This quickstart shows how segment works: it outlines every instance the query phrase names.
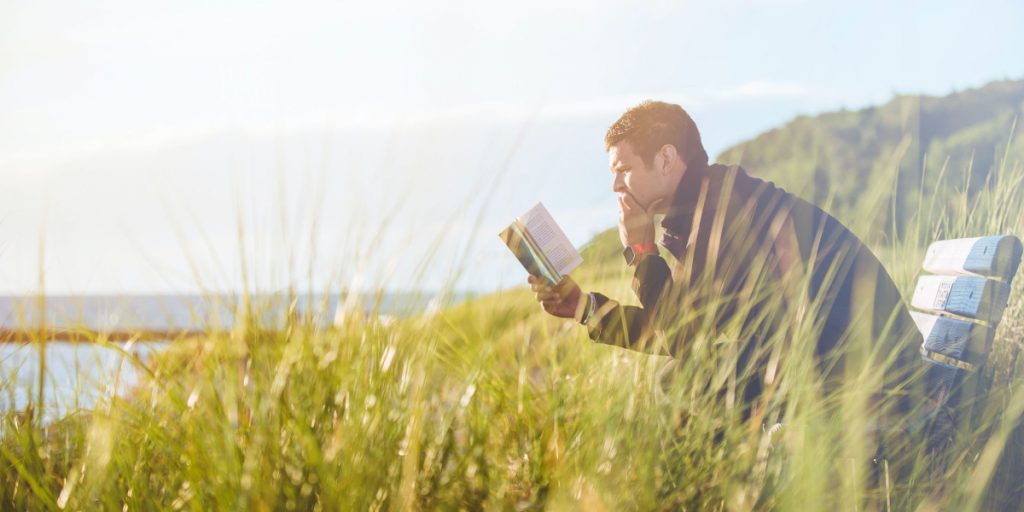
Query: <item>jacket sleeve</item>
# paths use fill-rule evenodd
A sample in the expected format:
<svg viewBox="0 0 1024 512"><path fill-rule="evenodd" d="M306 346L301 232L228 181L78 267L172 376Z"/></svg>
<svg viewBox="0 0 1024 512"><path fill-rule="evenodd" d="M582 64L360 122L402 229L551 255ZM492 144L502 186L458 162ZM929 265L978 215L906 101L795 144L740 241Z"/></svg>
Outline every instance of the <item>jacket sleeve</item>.
<svg viewBox="0 0 1024 512"><path fill-rule="evenodd" d="M641 307L624 305L601 294L594 293L594 312L588 323L588 333L591 339L597 342L639 351L663 355L670 355L665 347L657 347L653 342L655 309L666 286L671 280L671 272L663 257L653 255L643 259L637 267L633 279L633 289L641 303Z"/></svg>

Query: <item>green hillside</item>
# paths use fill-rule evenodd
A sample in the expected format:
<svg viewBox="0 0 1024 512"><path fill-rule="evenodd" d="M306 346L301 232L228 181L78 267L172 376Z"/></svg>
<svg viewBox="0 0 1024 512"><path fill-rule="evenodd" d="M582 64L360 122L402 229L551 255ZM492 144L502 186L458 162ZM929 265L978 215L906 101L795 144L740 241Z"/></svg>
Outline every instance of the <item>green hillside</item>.
<svg viewBox="0 0 1024 512"><path fill-rule="evenodd" d="M998 162L1014 163L1024 161L1024 134L1012 127L1024 111L1024 81L997 81L981 87L938 97L918 95L898 96L883 105L854 111L845 110L813 116L800 116L785 124L726 150L717 159L723 163L741 164L753 174L774 181L785 188L828 209L842 220L870 238L905 228L908 218L921 202L921 197L934 194L935 174L944 173L972 198L983 185ZM873 219L854 219L858 212L873 211L871 207L879 198L865 196L864 191L879 188L889 191L892 207L879 210ZM944 191L940 200L948 200L952 193Z"/></svg>

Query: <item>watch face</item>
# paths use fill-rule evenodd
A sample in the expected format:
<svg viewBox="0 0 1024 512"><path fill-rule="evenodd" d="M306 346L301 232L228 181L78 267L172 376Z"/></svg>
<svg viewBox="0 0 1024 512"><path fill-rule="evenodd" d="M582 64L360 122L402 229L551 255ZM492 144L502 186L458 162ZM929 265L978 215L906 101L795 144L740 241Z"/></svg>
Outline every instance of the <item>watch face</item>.
<svg viewBox="0 0 1024 512"><path fill-rule="evenodd" d="M622 253L627 264L632 264L636 257L636 253L632 246L626 246Z"/></svg>

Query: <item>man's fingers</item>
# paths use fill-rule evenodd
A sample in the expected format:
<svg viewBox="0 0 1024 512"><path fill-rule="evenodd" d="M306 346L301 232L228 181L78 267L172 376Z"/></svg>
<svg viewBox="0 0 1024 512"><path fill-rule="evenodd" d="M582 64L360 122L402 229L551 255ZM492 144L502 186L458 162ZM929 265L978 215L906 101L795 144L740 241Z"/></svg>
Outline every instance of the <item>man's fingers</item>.
<svg viewBox="0 0 1024 512"><path fill-rule="evenodd" d="M565 276L558 282L554 288L554 290L560 292L560 293L565 292L571 289L574 285L573 281L567 276Z"/></svg>
<svg viewBox="0 0 1024 512"><path fill-rule="evenodd" d="M558 308L570 294L575 287L575 283L567 276L563 277L558 284L553 287L544 279L532 276L529 280L531 289L534 292L536 300L541 303L545 310L552 313L552 308Z"/></svg>
<svg viewBox="0 0 1024 512"><path fill-rule="evenodd" d="M542 301L541 303L542 307L546 312L551 313L557 312L562 304L562 301Z"/></svg>
<svg viewBox="0 0 1024 512"><path fill-rule="evenodd" d="M621 214L626 214L627 212L631 212L633 208L633 205L629 203L629 196L625 194L620 194L618 198L618 202Z"/></svg>
<svg viewBox="0 0 1024 512"><path fill-rule="evenodd" d="M638 201L629 193L624 193L620 195L620 197L623 205L625 206L626 210L631 210L636 209L643 210Z"/></svg>
<svg viewBox="0 0 1024 512"><path fill-rule="evenodd" d="M545 282L534 282L531 286L531 290L535 292L550 291L553 289Z"/></svg>

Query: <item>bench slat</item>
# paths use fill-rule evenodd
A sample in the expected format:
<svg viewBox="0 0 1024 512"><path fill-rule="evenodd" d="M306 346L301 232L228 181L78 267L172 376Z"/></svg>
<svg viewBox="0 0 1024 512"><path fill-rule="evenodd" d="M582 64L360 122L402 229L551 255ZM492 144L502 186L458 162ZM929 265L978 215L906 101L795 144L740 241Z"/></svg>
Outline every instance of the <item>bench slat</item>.
<svg viewBox="0 0 1024 512"><path fill-rule="evenodd" d="M1010 289L1008 284L1001 282L974 276L921 276L918 281L911 302L912 306L925 311L946 312L981 320L994 324L1000 320L1007 301Z"/></svg>
<svg viewBox="0 0 1024 512"><path fill-rule="evenodd" d="M929 362L945 367L966 368L956 362L964 362L971 366L984 365L990 349L993 336L993 329L973 322L912 311L911 315L923 337L922 354Z"/></svg>
<svg viewBox="0 0 1024 512"><path fill-rule="evenodd" d="M930 273L987 276L1006 281L1011 280L1021 260L1022 246L1020 239L1012 235L1001 235L982 237L945 240L932 243L927 250L924 262L923 269Z"/></svg>

